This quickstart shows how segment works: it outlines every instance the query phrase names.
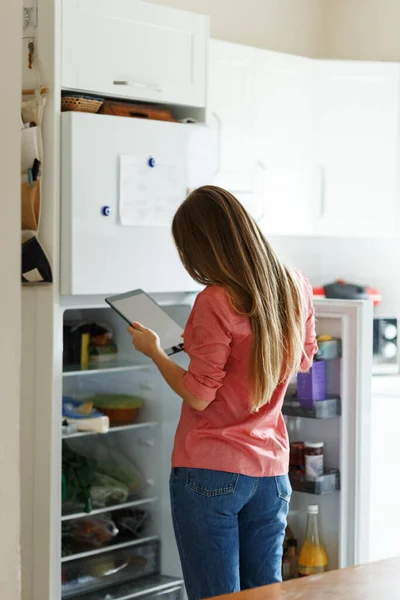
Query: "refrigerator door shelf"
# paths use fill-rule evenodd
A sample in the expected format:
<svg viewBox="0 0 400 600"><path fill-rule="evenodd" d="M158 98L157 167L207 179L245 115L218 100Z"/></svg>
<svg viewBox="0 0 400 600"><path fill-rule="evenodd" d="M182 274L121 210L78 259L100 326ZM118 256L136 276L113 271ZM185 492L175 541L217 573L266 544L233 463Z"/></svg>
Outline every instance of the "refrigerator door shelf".
<svg viewBox="0 0 400 600"><path fill-rule="evenodd" d="M296 397L286 397L283 406L282 411L283 415L290 417L296 417L314 419L330 419L340 416L341 410L341 403L339 397L331 397L321 401L316 401L314 407L310 408L306 408L302 407Z"/></svg>
<svg viewBox="0 0 400 600"><path fill-rule="evenodd" d="M294 471L290 472L290 479L293 491L316 495L320 495L340 490L340 477L339 470L335 469L324 469L324 475L315 480L307 480L303 472L296 472Z"/></svg>

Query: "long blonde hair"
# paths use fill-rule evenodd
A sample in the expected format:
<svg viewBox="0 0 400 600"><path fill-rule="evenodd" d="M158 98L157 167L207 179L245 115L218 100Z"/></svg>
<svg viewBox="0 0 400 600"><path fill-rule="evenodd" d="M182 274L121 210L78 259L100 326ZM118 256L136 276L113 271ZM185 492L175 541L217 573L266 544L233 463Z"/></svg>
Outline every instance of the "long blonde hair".
<svg viewBox="0 0 400 600"><path fill-rule="evenodd" d="M299 368L304 350L304 323L303 296L297 274L291 269L282 264L254 221L235 197L223 189L212 186L204 186L192 192L179 208L173 220L172 233L183 265L194 280L204 285L221 285L226 289L233 308L250 319L253 337L249 375L253 413L270 401L275 388L290 377Z"/></svg>

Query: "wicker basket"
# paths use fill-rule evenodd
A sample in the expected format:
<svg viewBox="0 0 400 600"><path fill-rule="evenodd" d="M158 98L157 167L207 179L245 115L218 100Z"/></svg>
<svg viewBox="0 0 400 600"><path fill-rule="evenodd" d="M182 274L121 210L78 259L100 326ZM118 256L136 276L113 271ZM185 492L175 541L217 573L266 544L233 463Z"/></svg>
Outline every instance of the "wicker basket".
<svg viewBox="0 0 400 600"><path fill-rule="evenodd" d="M104 101L77 97L71 97L67 96L62 98L61 104L61 108L62 112L72 111L77 112L93 113L97 113L100 109Z"/></svg>

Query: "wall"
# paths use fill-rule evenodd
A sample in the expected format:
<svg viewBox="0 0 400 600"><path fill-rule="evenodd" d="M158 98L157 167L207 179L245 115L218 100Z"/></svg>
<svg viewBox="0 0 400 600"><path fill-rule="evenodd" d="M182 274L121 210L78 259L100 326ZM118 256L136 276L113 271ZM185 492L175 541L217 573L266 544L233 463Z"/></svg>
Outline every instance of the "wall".
<svg viewBox="0 0 400 600"><path fill-rule="evenodd" d="M327 0L149 0L156 4L162 4L176 8L210 15L211 37L224 40L285 52L309 56L317 56L320 39L323 3Z"/></svg>
<svg viewBox="0 0 400 600"><path fill-rule="evenodd" d="M154 3L210 15L211 29L211 36L215 38L285 52L323 58L341 58L361 60L385 60L400 61L400 37L398 33L398 24L400 20L400 0L148 0Z"/></svg>
<svg viewBox="0 0 400 600"><path fill-rule="evenodd" d="M60 48L56 41L60 39L61 2L53 0L24 0L24 5L38 5L38 27L34 30L25 31L24 35L36 35L36 65L40 65L40 79L37 69L28 70L26 42L23 43L23 77L24 87L34 87L40 83L49 88L43 122L43 140L44 152L42 186L42 205L39 237L53 268L54 285L24 287L22 295L23 334L22 353L21 404L24 408L21 417L21 493L22 505L21 528L22 566L22 600L60 599L60 580L58 567L61 556L60 503L58 495L53 490L61 490L61 446L59 436L62 421L58 402L53 401L62 396L61 371L62 356L58 350L62 345L60 322L58 278L60 176L59 172L60 124Z"/></svg>
<svg viewBox="0 0 400 600"><path fill-rule="evenodd" d="M0 597L5 600L16 600L20 597L19 508L19 406L21 326L20 238L20 118L21 63L20 46L21 17L22 5L20 0L0 3L0 20L2 24L2 32L0 38L0 55L3 59L0 64L1 79L3 83L0 118L0 126L2 143L0 147L1 175L1 187L0 202L2 206L0 225L0 279L1 283L0 314L0 329L3 342L0 353L1 403L3 417L0 421L0 566Z"/></svg>
<svg viewBox="0 0 400 600"><path fill-rule="evenodd" d="M400 0L324 0L324 19L323 34L321 38L320 55L324 57L346 59L394 61L400 61L400 38L399 33L400 11Z"/></svg>
<svg viewBox="0 0 400 600"><path fill-rule="evenodd" d="M396 240L345 238L277 237L270 237L270 242L283 260L301 269L310 279L313 285L319 285L331 282L337 279L344 279L352 283L357 283L377 288L381 292L383 299L381 305L376 309L377 313L396 316L400 317L400 280L398 276L398 266L400 262L400 241Z"/></svg>

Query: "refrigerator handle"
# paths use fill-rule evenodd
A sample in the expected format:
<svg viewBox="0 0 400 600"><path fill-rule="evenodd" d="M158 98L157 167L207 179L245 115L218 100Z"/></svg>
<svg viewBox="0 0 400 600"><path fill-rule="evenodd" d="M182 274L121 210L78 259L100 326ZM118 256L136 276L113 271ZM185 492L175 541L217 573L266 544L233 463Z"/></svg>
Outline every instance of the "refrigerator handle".
<svg viewBox="0 0 400 600"><path fill-rule="evenodd" d="M326 209L326 176L325 167L321 165L320 170L320 216L321 218L325 217Z"/></svg>

